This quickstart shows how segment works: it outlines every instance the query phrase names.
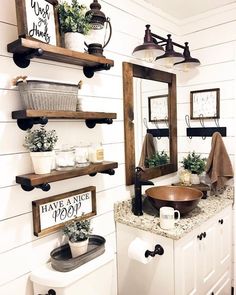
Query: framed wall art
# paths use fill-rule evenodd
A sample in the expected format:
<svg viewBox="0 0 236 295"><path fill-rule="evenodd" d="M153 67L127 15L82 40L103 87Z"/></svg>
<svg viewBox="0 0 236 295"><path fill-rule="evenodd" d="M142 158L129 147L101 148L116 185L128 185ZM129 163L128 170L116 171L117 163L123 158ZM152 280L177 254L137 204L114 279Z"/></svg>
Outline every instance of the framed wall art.
<svg viewBox="0 0 236 295"><path fill-rule="evenodd" d="M149 122L153 122L164 121L168 120L168 96L167 94L165 95L152 96L148 97L148 108L149 118Z"/></svg>
<svg viewBox="0 0 236 295"><path fill-rule="evenodd" d="M40 41L51 45L60 46L59 30L58 23L58 18L57 14L56 9L58 2L57 0L15 0L16 8L17 21L18 31L18 36L21 37Z"/></svg>
<svg viewBox="0 0 236 295"><path fill-rule="evenodd" d="M219 88L215 88L213 89L209 89L193 91L190 92L190 118L193 119L199 119L199 117L206 118L206 119L219 118L220 116L220 90Z"/></svg>
<svg viewBox="0 0 236 295"><path fill-rule="evenodd" d="M53 196L37 200L32 202L34 231L34 235L38 236L42 236L56 231L64 226L64 223L69 221L73 219L78 220L88 218L92 216L96 215L96 189L94 186L90 186L77 190Z"/></svg>

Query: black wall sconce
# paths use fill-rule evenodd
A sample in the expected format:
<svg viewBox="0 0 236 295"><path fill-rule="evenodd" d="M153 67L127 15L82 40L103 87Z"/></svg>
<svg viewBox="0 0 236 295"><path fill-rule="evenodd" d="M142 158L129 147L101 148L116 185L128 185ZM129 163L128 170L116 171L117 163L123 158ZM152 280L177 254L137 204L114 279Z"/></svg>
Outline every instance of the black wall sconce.
<svg viewBox="0 0 236 295"><path fill-rule="evenodd" d="M185 42L185 46L172 41L170 33L167 36L167 38L162 37L151 32L150 25L146 25L144 40L143 44L136 47L133 52L133 56L137 57L149 62L156 62L167 67L173 67L176 69L187 71L187 70L192 69L200 65L200 61L196 58L192 58L190 52L188 42ZM178 47L183 49L183 54L178 52L174 50L174 46ZM163 47L163 46L165 46L165 51Z"/></svg>

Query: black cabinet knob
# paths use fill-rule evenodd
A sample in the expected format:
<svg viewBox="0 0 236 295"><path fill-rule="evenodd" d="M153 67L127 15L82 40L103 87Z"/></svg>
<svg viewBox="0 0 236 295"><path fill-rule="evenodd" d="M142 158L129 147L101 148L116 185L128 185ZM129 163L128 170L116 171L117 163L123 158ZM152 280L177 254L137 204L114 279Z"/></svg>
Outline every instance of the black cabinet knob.
<svg viewBox="0 0 236 295"><path fill-rule="evenodd" d="M202 234L203 238L206 238L206 232L203 232Z"/></svg>
<svg viewBox="0 0 236 295"><path fill-rule="evenodd" d="M202 234L202 233L196 237L200 240L202 240L202 236L203 238Z"/></svg>
<svg viewBox="0 0 236 295"><path fill-rule="evenodd" d="M218 222L221 224L225 223L224 222L223 218L222 220L221 218Z"/></svg>

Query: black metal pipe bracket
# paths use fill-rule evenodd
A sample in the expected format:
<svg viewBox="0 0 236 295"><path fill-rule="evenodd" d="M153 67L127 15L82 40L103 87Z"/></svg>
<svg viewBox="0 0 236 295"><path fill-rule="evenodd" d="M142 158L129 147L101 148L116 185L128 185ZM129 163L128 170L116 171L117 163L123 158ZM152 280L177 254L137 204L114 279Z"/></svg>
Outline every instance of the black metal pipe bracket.
<svg viewBox="0 0 236 295"><path fill-rule="evenodd" d="M20 129L26 131L24 130L31 129L35 124L46 125L48 122L48 118L46 117L36 117L34 118L18 119L17 120L17 124Z"/></svg>
<svg viewBox="0 0 236 295"><path fill-rule="evenodd" d="M32 58L42 56L44 52L43 49L39 48L38 49L34 49L30 50L26 53L14 53L13 56L14 63L19 67L22 68L26 68L30 65L30 61Z"/></svg>
<svg viewBox="0 0 236 295"><path fill-rule="evenodd" d="M115 174L115 170L113 169L110 169L106 170L99 172L98 173L106 174L111 175L111 176ZM97 173L97 172L95 173L88 174L90 175L88 176L92 176L92 177L96 175Z"/></svg>
<svg viewBox="0 0 236 295"><path fill-rule="evenodd" d="M95 72L104 70L108 70L112 67L111 66L110 64L103 64L101 65L100 65L92 67L83 67L83 71L84 75L88 78L92 78L93 77Z"/></svg>
<svg viewBox="0 0 236 295"><path fill-rule="evenodd" d="M87 127L90 128L90 129L95 127L97 123L98 124L111 124L113 123L113 119L107 118L103 118L105 119L86 119L85 122Z"/></svg>
<svg viewBox="0 0 236 295"><path fill-rule="evenodd" d="M21 187L23 190L28 192L33 190L35 188L42 189L40 190L47 192L45 191L49 191L51 187L50 188L50 184L46 183L45 183L38 185L34 186L28 185L23 185L22 183Z"/></svg>

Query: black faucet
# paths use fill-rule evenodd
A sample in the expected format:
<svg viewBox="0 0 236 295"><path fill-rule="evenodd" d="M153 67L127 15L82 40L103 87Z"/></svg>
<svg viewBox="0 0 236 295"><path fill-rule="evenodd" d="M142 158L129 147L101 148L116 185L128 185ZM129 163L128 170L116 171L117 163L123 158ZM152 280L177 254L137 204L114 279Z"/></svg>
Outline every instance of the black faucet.
<svg viewBox="0 0 236 295"><path fill-rule="evenodd" d="M132 201L132 211L134 215L139 216L143 215L142 206L142 185L154 185L154 183L150 181L146 180L141 180L141 175L144 170L140 167L136 167L135 170L135 184L134 182L135 188L135 195Z"/></svg>

